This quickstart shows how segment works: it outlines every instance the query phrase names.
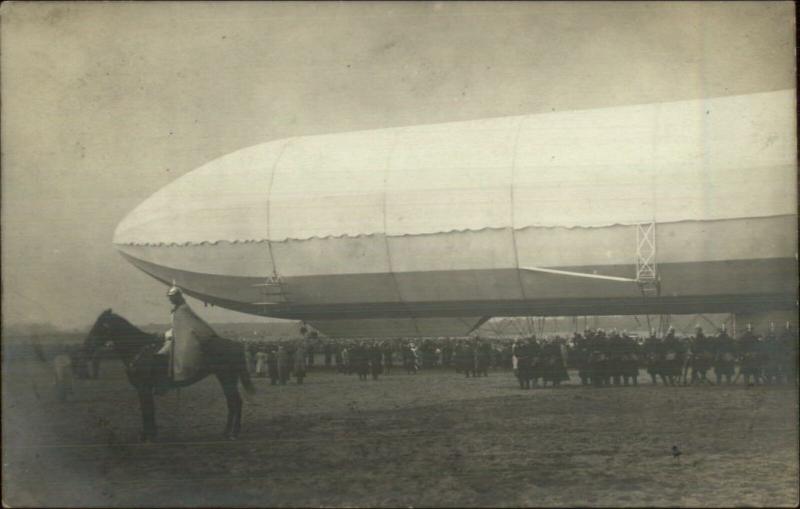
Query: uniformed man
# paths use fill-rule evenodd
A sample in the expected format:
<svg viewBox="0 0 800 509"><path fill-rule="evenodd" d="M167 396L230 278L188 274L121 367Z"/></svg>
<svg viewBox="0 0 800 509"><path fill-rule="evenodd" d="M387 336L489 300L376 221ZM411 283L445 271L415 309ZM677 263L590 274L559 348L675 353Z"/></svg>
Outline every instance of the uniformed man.
<svg viewBox="0 0 800 509"><path fill-rule="evenodd" d="M393 367L393 357L394 353L392 344L388 341L385 341L382 348L383 354L383 364L386 374L390 374Z"/></svg>
<svg viewBox="0 0 800 509"><path fill-rule="evenodd" d="M707 377L707 370L710 368L713 361L712 347L708 339L705 335L701 326L697 325L695 331L695 335L691 341L691 363L692 373L691 378L692 384L697 383L710 383Z"/></svg>
<svg viewBox="0 0 800 509"><path fill-rule="evenodd" d="M373 380L378 380L379 375L383 373L383 353L380 345L376 343L371 346L369 351L370 369L371 374Z"/></svg>
<svg viewBox="0 0 800 509"><path fill-rule="evenodd" d="M590 356L590 363L592 375L592 384L597 387L608 386L611 380L609 359L610 353L608 339L603 329L598 329L594 335L592 340Z"/></svg>
<svg viewBox="0 0 800 509"><path fill-rule="evenodd" d="M798 339L796 331L792 327L791 323L787 321L779 339L780 350L783 361L781 364L781 375L784 383L793 385L797 383L798 363Z"/></svg>
<svg viewBox="0 0 800 509"><path fill-rule="evenodd" d="M267 367L268 355L263 347L259 348L255 356L256 361L255 376L260 378L266 376L267 372Z"/></svg>
<svg viewBox="0 0 800 509"><path fill-rule="evenodd" d="M542 372L543 386L546 386L547 382L551 382L554 388L559 386L562 381L568 380L568 377L560 346L556 338L543 345L542 350L543 367Z"/></svg>
<svg viewBox="0 0 800 509"><path fill-rule="evenodd" d="M769 331L765 336L761 344L763 367L763 379L766 384L776 384L780 382L781 375L780 368L782 360L780 357L781 353L780 344L775 330L774 323L770 322Z"/></svg>
<svg viewBox="0 0 800 509"><path fill-rule="evenodd" d="M659 349L659 342L655 330L651 329L650 334L645 340L643 348L643 354L645 358L646 367L647 371L650 376L653 385L657 385L657 377L659 374L657 353Z"/></svg>
<svg viewBox="0 0 800 509"><path fill-rule="evenodd" d="M578 370L578 375L581 380L581 385L589 385L591 380L591 371L589 363L589 350L591 339L590 331L587 330L582 334L576 332L573 341L573 348L570 356L574 359L574 363Z"/></svg>
<svg viewBox="0 0 800 509"><path fill-rule="evenodd" d="M531 358L530 378L532 387L537 387L539 378L542 378L544 374L544 359L542 353L542 349L539 341L534 334L529 340L528 345Z"/></svg>
<svg viewBox="0 0 800 509"><path fill-rule="evenodd" d="M519 378L518 369L518 358L516 354L517 349L519 346L518 342L515 338L510 346L511 364L512 371L515 377Z"/></svg>
<svg viewBox="0 0 800 509"><path fill-rule="evenodd" d="M299 340L295 352L293 359L293 373L296 379L298 385L302 384L305 377L307 368L306 363L308 358L304 340Z"/></svg>
<svg viewBox="0 0 800 509"><path fill-rule="evenodd" d="M355 350L354 365L360 380L366 381L370 372L370 346L365 342L359 342Z"/></svg>
<svg viewBox="0 0 800 509"><path fill-rule="evenodd" d="M530 389L533 369L532 364L533 346L532 348L533 339L531 337L517 346L514 353L517 359L517 375L520 387L520 389Z"/></svg>
<svg viewBox="0 0 800 509"><path fill-rule="evenodd" d="M624 385L628 386L631 382L634 386L638 386L639 364L639 346L636 341L625 332L622 333L622 346L623 350L622 361L622 373Z"/></svg>
<svg viewBox="0 0 800 509"><path fill-rule="evenodd" d="M616 329L613 329L608 339L608 349L609 353L608 362L608 373L612 380L614 385L617 386L621 385L622 380L624 360L623 361L624 351L624 343L621 336Z"/></svg>
<svg viewBox="0 0 800 509"><path fill-rule="evenodd" d="M280 379L279 375L277 359L277 352L275 346L270 346L266 352L267 358L267 373L270 379L271 385L276 385Z"/></svg>
<svg viewBox="0 0 800 509"><path fill-rule="evenodd" d="M351 360L350 358L352 347L349 343L342 346L341 353L341 372L348 375L352 373Z"/></svg>
<svg viewBox="0 0 800 509"><path fill-rule="evenodd" d="M721 330L714 342L714 368L717 386L721 384L722 378L724 375L727 384L730 384L735 370L735 345L733 340L727 333L726 327L723 323Z"/></svg>
<svg viewBox="0 0 800 509"><path fill-rule="evenodd" d="M738 350L740 361L740 373L744 378L744 382L746 386L759 383L761 375L761 364L760 360L761 350L760 343L758 338L753 331L752 325L748 323L745 331L739 339Z"/></svg>
<svg viewBox="0 0 800 509"><path fill-rule="evenodd" d="M478 337L476 337L476 371L475 376L481 376L488 377L488 368L491 362L492 352L491 345L487 342L482 340Z"/></svg>
<svg viewBox="0 0 800 509"><path fill-rule="evenodd" d="M660 369L662 373L662 378L666 375L666 380L671 386L675 385L681 374L681 368L684 362L685 350L683 346L676 336L674 327L670 327L661 345L660 360Z"/></svg>
<svg viewBox="0 0 800 509"><path fill-rule="evenodd" d="M174 285L167 292L168 298L174 307L171 312L172 328L165 335L165 343L159 353L169 355L169 378L173 381L184 381L198 375L205 368L202 349L208 342L217 337L212 328L198 316L193 311L186 302L180 289Z"/></svg>
<svg viewBox="0 0 800 509"><path fill-rule="evenodd" d="M278 377L280 385L286 385L289 379L290 370L291 368L289 356L289 352L283 344L279 344L277 351L276 358Z"/></svg>

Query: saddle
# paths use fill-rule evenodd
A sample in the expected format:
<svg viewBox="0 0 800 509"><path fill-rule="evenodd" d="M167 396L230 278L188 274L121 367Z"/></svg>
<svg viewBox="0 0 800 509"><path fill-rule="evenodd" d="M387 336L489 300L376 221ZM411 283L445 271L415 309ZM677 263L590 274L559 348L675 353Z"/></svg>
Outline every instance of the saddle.
<svg viewBox="0 0 800 509"><path fill-rule="evenodd" d="M168 381L169 360L167 355L159 355L158 351L162 345L156 344L151 344L143 347L134 357L126 367L126 371L129 377L132 381L139 380L155 379L163 381Z"/></svg>

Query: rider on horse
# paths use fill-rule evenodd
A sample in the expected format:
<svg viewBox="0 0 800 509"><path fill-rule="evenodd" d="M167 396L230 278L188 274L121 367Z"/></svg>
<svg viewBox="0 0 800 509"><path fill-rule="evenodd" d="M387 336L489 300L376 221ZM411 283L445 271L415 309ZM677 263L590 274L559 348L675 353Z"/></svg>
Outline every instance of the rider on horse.
<svg viewBox="0 0 800 509"><path fill-rule="evenodd" d="M761 374L761 362L762 348L758 337L754 334L752 325L748 323L746 331L742 335L739 340L738 347L740 359L740 374L744 376L744 381L745 385L756 384L760 382Z"/></svg>
<svg viewBox="0 0 800 509"><path fill-rule="evenodd" d="M193 312L185 300L180 289L174 285L167 292L168 298L174 307L171 312L172 328L166 332L164 345L157 354L168 355L168 377L170 382L178 382L185 381L197 375L204 367L203 347L209 341L218 336L208 324Z"/></svg>
<svg viewBox="0 0 800 509"><path fill-rule="evenodd" d="M723 375L729 385L735 371L735 353L736 349L734 341L727 333L725 324L723 324L721 330L714 343L714 368L717 386L721 383Z"/></svg>
<svg viewBox="0 0 800 509"><path fill-rule="evenodd" d="M651 378L652 384L657 385L657 376L661 375L659 360L658 356L660 347L660 341L656 334L656 330L650 329L650 335L644 340L643 351L645 359L647 371ZM664 378L662 376L662 380L665 384Z"/></svg>
<svg viewBox="0 0 800 509"><path fill-rule="evenodd" d="M662 375L671 386L675 386L681 375L681 369L684 363L685 355L685 350L684 346L676 336L674 327L670 327L664 339L660 344L659 361L660 359L660 370Z"/></svg>
<svg viewBox="0 0 800 509"><path fill-rule="evenodd" d="M713 351L713 346L710 339L706 337L701 326L697 325L695 331L695 335L692 339L690 345L691 350L690 359L690 363L692 371L691 380L692 384L704 382L710 384L710 382L707 377L707 371L712 366L714 358Z"/></svg>

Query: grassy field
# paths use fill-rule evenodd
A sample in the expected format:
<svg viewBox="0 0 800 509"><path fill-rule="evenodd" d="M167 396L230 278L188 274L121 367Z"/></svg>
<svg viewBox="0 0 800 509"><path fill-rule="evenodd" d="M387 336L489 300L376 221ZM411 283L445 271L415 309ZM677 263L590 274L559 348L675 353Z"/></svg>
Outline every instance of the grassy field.
<svg viewBox="0 0 800 509"><path fill-rule="evenodd" d="M303 386L273 387L256 378L257 394L245 404L243 434L237 443L220 440L226 410L223 396L214 379L157 399L160 443L137 444L140 422L135 392L128 386L119 363L105 363L102 380L76 382L74 399L65 403L56 402L48 370L39 363L20 361L3 366L3 500L9 506L324 506L792 506L798 503L798 406L796 390L778 387L653 387L594 389L573 384L562 388L519 391L509 371L493 371L487 379L465 379L451 371L432 371L411 375L398 372L374 382L324 371L312 371ZM677 462L669 452L675 444L684 452Z"/></svg>

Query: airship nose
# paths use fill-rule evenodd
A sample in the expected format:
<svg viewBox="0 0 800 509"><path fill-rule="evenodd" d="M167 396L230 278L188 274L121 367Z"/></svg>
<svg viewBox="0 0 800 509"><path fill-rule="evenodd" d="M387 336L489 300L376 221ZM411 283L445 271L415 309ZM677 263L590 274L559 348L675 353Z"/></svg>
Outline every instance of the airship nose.
<svg viewBox="0 0 800 509"><path fill-rule="evenodd" d="M180 246L223 241L233 242L266 240L267 195L271 165L275 152L272 142L239 151L211 162L183 176L156 192L132 211L118 224L112 241L120 250L129 245Z"/></svg>
<svg viewBox="0 0 800 509"><path fill-rule="evenodd" d="M269 177L275 150L271 142L239 151L211 162L181 177L159 190L131 211L118 225L112 238L116 248L128 261L157 278L167 282L183 277L187 272L206 275L235 275L262 276L269 271L257 262L265 257L243 252L263 249L267 234L267 214ZM223 267L218 257L209 252L212 245L240 253ZM253 263L241 264L243 259L253 260Z"/></svg>

